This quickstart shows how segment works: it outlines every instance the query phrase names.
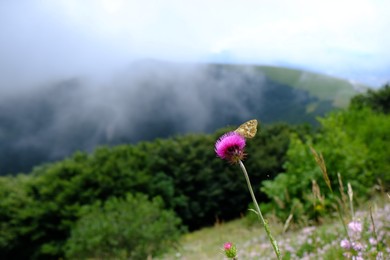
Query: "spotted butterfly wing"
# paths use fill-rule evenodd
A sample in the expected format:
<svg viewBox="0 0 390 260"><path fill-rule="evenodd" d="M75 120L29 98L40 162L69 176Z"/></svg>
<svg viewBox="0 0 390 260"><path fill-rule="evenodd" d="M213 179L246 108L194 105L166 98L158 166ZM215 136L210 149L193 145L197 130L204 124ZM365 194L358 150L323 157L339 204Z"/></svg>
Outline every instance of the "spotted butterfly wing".
<svg viewBox="0 0 390 260"><path fill-rule="evenodd" d="M240 134L246 138L252 138L256 135L258 122L256 119L254 119L246 122L239 126L235 131L236 132Z"/></svg>

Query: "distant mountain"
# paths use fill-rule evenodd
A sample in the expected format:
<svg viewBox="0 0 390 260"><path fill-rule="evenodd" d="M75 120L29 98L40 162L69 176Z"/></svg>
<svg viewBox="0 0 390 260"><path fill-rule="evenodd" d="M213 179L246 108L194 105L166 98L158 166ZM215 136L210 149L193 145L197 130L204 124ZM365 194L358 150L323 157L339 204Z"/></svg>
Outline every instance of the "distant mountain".
<svg viewBox="0 0 390 260"><path fill-rule="evenodd" d="M366 91L369 87L366 85L348 81L343 79L333 77L311 72L288 68L265 66L256 66L262 72L270 79L276 82L289 85L295 88L307 91L311 95L320 99L332 101L333 107L344 108L348 105L350 98L358 93Z"/></svg>
<svg viewBox="0 0 390 260"><path fill-rule="evenodd" d="M263 125L282 121L290 123L316 123L315 118L332 110L345 107L351 97L357 93L364 86L351 84L347 81L304 71L275 67L214 64L183 64L154 61L141 61L133 64L116 75L110 83L75 79L67 80L46 86L38 87L33 91L10 97L0 96L0 175L30 171L33 166L48 161L61 159L77 150L91 151L99 144L115 145L122 143L129 143L187 133L210 133L219 128L229 125L237 125L251 118L258 118Z"/></svg>

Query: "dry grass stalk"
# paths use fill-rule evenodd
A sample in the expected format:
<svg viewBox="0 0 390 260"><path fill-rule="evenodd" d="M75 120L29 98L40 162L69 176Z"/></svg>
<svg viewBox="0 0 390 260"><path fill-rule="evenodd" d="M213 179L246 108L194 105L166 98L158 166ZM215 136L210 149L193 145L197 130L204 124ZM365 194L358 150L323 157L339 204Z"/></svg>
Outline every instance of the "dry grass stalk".
<svg viewBox="0 0 390 260"><path fill-rule="evenodd" d="M310 146L311 151L314 157L317 164L320 168L323 174L324 179L327 185L332 192L333 192L331 185L331 184L327 171L324 159L321 153L319 154L316 152L314 148Z"/></svg>

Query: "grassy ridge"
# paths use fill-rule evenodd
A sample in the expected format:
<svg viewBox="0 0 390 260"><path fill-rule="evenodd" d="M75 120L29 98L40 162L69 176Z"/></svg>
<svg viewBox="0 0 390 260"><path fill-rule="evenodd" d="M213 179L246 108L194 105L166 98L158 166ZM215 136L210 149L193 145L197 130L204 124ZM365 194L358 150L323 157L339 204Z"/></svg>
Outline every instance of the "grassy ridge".
<svg viewBox="0 0 390 260"><path fill-rule="evenodd" d="M359 93L358 89L367 89L368 87L361 84L354 84L346 80L324 75L301 70L280 67L264 66L255 67L264 73L267 77L276 82L286 84L298 89L306 90L313 96L317 97L322 100L329 100L333 101L333 105L338 108L345 108L348 104L351 97Z"/></svg>

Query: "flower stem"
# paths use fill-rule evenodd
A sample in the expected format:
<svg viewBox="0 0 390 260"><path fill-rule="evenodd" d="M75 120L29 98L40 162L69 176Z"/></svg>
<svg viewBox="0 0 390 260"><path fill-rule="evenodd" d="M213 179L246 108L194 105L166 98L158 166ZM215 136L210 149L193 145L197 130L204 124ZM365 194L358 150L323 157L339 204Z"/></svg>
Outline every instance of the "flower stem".
<svg viewBox="0 0 390 260"><path fill-rule="evenodd" d="M255 205L257 212L258 215L265 229L269 239L271 243L276 255L279 260L281 259L281 255L277 242L273 237L270 230L267 222L264 218L262 214L258 203L255 197L250 181L248 174L244 165L241 160L239 160L239 164L244 174L248 187L250 193L253 201Z"/></svg>

